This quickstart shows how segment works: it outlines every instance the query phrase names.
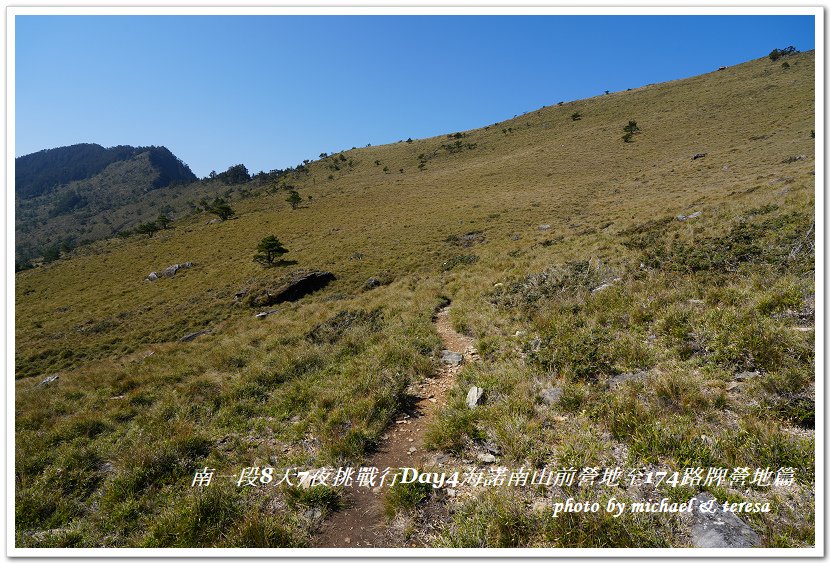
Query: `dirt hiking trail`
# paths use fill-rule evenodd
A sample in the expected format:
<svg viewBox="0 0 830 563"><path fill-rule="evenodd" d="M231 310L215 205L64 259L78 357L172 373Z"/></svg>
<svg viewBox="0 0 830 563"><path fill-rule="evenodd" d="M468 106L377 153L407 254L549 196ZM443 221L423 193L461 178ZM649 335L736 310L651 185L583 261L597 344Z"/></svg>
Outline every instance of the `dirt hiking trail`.
<svg viewBox="0 0 830 563"><path fill-rule="evenodd" d="M368 467L375 467L382 471L386 468L410 467L421 468L429 459L423 446L426 429L440 408L446 404L446 397L464 363L474 361L478 358L471 338L458 333L452 327L449 318L449 305L437 312L433 320L444 349L464 355L461 365L441 365L431 377L409 388L408 392L412 401L395 418L394 423L382 436L377 451L363 464ZM384 497L390 488L374 488L352 486L344 489L344 508L334 513L324 522L314 543L315 547L403 547L389 545L388 519L384 511Z"/></svg>

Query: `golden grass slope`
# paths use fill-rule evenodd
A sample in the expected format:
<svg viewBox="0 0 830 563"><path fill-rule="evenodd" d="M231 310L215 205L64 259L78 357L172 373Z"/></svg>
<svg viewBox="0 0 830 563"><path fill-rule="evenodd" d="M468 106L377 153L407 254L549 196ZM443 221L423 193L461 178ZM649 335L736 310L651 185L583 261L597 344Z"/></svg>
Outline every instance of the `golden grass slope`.
<svg viewBox="0 0 830 563"><path fill-rule="evenodd" d="M596 229L592 242L599 245L623 227L654 214L676 214L704 204L714 207L741 197L739 193L782 177L805 181L811 160L782 165L783 158L812 153L813 103L812 55L807 54L786 70L766 59L698 77L555 106L468 133L462 140L477 146L451 155L440 147L456 140L441 137L344 152L355 164L354 170L330 171L325 160L312 164L310 177L292 182L304 197L314 196L306 208L291 212L282 194L235 202L239 220L210 226L202 215L179 222L175 230L147 240L111 241L70 260L17 276L17 361L58 348L82 354L125 350L133 343L172 339L209 322L203 311L226 303L247 279L262 274L251 258L257 241L271 233L278 235L299 265L332 270L340 279L331 291L353 293L370 276L387 269L397 275L419 271L435 271L447 257L446 236L484 229L490 242L479 250L485 263L495 260L500 268L507 252L526 247L532 241ZM142 279L150 272L181 261L193 261L197 267L169 283L149 284ZM109 320L114 330L90 337L72 327ZM642 131L631 144L621 142L622 127L633 118ZM435 153L420 172L418 155ZM537 232L539 224L551 224L550 232ZM576 110L584 116L577 122L569 117ZM704 159L690 160L694 153L708 153ZM348 259L355 252L365 255L361 261ZM509 240L514 233L524 237L522 241Z"/></svg>

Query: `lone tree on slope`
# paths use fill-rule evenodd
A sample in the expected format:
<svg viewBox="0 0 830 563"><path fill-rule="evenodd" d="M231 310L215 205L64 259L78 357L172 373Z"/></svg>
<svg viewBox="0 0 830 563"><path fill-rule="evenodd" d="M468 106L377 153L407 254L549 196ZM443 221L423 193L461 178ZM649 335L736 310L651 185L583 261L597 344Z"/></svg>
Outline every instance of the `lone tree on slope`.
<svg viewBox="0 0 830 563"><path fill-rule="evenodd" d="M253 260L259 263L265 267L271 267L281 262L281 257L288 251L274 235L269 235L261 240L257 246L257 254L254 255Z"/></svg>
<svg viewBox="0 0 830 563"><path fill-rule="evenodd" d="M222 198L216 197L212 203L208 205L206 210L210 213L215 214L223 221L224 221L235 215L234 211L226 201Z"/></svg>
<svg viewBox="0 0 830 563"><path fill-rule="evenodd" d="M295 190L291 190L288 197L287 196L286 201L291 205L292 209L296 209L302 201L302 198L299 193Z"/></svg>

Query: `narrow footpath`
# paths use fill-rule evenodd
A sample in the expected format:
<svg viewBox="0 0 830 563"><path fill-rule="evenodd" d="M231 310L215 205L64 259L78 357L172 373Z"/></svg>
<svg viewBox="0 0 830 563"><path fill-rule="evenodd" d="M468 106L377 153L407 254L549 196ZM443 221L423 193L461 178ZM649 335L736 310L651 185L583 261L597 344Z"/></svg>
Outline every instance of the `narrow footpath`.
<svg viewBox="0 0 830 563"><path fill-rule="evenodd" d="M442 362L441 366L432 376L410 391L414 401L405 412L398 413L393 424L383 435L377 451L364 465L380 469L404 467L423 467L429 458L423 446L425 430L440 408L446 404L446 397L462 365L447 365ZM315 541L315 547L397 547L388 544L387 525L383 497L388 488L349 487L344 492L345 508L334 513L324 523ZM449 318L449 307L445 307L435 315L434 322L443 344L443 348L463 355L463 363L473 361L477 358L472 339L453 330Z"/></svg>

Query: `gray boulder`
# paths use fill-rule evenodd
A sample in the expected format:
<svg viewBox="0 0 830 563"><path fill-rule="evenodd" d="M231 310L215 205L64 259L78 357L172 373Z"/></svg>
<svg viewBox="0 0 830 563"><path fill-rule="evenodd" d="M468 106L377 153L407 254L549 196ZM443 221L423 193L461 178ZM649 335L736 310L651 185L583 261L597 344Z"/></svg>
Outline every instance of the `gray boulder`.
<svg viewBox="0 0 830 563"><path fill-rule="evenodd" d="M203 335L210 334L212 331L205 329L207 330L203 330L188 334L182 337L179 341L182 342L189 342Z"/></svg>
<svg viewBox="0 0 830 563"><path fill-rule="evenodd" d="M487 464L491 464L495 463L497 458L493 455L489 453L480 453L477 457L478 460L482 462Z"/></svg>
<svg viewBox="0 0 830 563"><path fill-rule="evenodd" d="M460 365L463 361L463 355L459 353L454 352L447 350L442 350L441 355L441 362L444 364L454 366Z"/></svg>
<svg viewBox="0 0 830 563"><path fill-rule="evenodd" d="M156 272L152 272L145 278L149 281L156 281L160 278L158 278L158 274Z"/></svg>
<svg viewBox="0 0 830 563"><path fill-rule="evenodd" d="M476 407L480 402L482 398L484 393L483 389L479 387L474 386L469 389L466 399L466 403L468 407L472 409Z"/></svg>
<svg viewBox="0 0 830 563"><path fill-rule="evenodd" d="M562 386L556 385L558 386L550 387L545 389L540 392L540 397L543 402L548 405L554 405L558 403L563 391Z"/></svg>
<svg viewBox="0 0 830 563"><path fill-rule="evenodd" d="M47 386L55 382L59 379L59 375L55 374L48 376L37 385L40 386Z"/></svg>
<svg viewBox="0 0 830 563"><path fill-rule="evenodd" d="M702 492L695 496L694 509L691 514L692 518L691 539L694 547L707 548L744 548L759 547L761 543L759 535L747 524L732 512L723 512L722 505L718 505L715 499L714 504L718 509L710 513L699 510L701 503L712 501L714 497L708 492Z"/></svg>
<svg viewBox="0 0 830 563"><path fill-rule="evenodd" d="M174 264L170 266L169 266L162 271L162 275L166 277L171 277L175 276L175 275L180 268L180 264Z"/></svg>
<svg viewBox="0 0 830 563"><path fill-rule="evenodd" d="M734 376L734 380L737 381L742 382L748 379L751 379L760 376L760 371L743 371L745 372L736 373Z"/></svg>
<svg viewBox="0 0 830 563"><path fill-rule="evenodd" d="M675 217L679 221L685 221L689 219L693 219L701 215L701 211L697 211L687 215L679 215Z"/></svg>

